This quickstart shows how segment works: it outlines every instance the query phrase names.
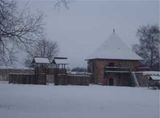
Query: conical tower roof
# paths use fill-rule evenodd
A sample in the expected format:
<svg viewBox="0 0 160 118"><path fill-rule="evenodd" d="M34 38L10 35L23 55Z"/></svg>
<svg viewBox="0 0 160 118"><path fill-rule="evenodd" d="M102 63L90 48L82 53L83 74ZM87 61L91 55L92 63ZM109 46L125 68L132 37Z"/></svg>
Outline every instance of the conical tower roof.
<svg viewBox="0 0 160 118"><path fill-rule="evenodd" d="M128 47L120 38L115 32L115 30L113 30L113 32L108 39L109 40L106 40L92 55L87 59L108 59L123 60L141 60L143 59L139 56Z"/></svg>

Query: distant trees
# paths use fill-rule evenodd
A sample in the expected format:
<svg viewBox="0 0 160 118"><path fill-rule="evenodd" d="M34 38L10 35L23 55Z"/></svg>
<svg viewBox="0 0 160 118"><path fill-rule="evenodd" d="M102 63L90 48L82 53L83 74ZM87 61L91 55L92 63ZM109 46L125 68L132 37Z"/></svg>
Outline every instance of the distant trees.
<svg viewBox="0 0 160 118"><path fill-rule="evenodd" d="M62 6L63 6L67 9L69 9L69 6L68 5L71 0L56 0L55 3L55 7L57 8L58 6L58 8Z"/></svg>
<svg viewBox="0 0 160 118"><path fill-rule="evenodd" d="M43 31L42 19L42 15L41 14L37 15L33 15L26 11L28 10L24 9L21 11L17 8L17 4L15 1L9 0L0 0L0 64L3 65L8 65L13 63L13 62L16 58L14 55L15 51L14 49L18 47L18 48L22 47L27 49L37 38L41 37L41 35Z"/></svg>
<svg viewBox="0 0 160 118"><path fill-rule="evenodd" d="M25 60L25 64L26 66L30 66L31 64L32 59L35 57L45 57L49 59L51 62L56 55L57 55L58 51L58 47L57 43L49 40L44 39L40 39L42 40L39 40L32 45L32 47L30 47L27 51L27 59Z"/></svg>
<svg viewBox="0 0 160 118"><path fill-rule="evenodd" d="M144 59L145 64L149 66L152 70L157 70L159 69L160 71L160 31L158 25L152 25L154 26L146 25L148 26L143 26L138 29L137 34L137 35L139 39L139 44L135 44L133 47L134 51Z"/></svg>

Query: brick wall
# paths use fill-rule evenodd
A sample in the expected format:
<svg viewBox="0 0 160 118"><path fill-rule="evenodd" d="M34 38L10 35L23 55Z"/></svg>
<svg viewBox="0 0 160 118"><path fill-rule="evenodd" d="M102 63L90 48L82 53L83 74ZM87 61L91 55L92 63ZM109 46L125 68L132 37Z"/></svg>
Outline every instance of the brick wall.
<svg viewBox="0 0 160 118"><path fill-rule="evenodd" d="M110 64L110 63L114 63L114 66L123 67L130 67L133 71L135 68L135 67L139 65L139 61L136 61L132 60L134 61L130 60L132 61L128 60L111 60L99 59L95 59L93 60L89 60L88 63L88 68L92 74L92 81L93 81L98 84L106 84L109 82L104 79L105 78L104 75L104 68ZM116 77L111 77L114 78ZM125 83L124 81L123 83ZM128 83L127 81L126 83Z"/></svg>

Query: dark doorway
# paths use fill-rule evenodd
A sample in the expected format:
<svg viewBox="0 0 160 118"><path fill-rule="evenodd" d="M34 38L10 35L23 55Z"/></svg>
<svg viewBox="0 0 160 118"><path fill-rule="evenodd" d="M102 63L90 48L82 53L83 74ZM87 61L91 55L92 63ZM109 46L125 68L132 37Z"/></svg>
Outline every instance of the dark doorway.
<svg viewBox="0 0 160 118"><path fill-rule="evenodd" d="M112 62L111 61L108 65L109 67L113 67L115 64Z"/></svg>
<svg viewBox="0 0 160 118"><path fill-rule="evenodd" d="M113 86L114 84L113 78L109 78L109 85Z"/></svg>

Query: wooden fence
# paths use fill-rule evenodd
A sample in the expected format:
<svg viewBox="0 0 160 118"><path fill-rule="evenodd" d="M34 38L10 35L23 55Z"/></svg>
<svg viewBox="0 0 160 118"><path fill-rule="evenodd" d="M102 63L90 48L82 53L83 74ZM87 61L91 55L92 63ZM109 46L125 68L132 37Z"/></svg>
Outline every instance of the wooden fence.
<svg viewBox="0 0 160 118"><path fill-rule="evenodd" d="M68 74L64 74L62 75L58 75L55 79L54 81L55 85L89 85L90 80L90 76L86 75L74 75L70 74L66 75Z"/></svg>
<svg viewBox="0 0 160 118"><path fill-rule="evenodd" d="M45 85L46 83L46 77L44 77L45 75L42 76L37 79L36 79L34 74L30 74L18 73L10 73L9 76L9 83L24 84L40 84Z"/></svg>

